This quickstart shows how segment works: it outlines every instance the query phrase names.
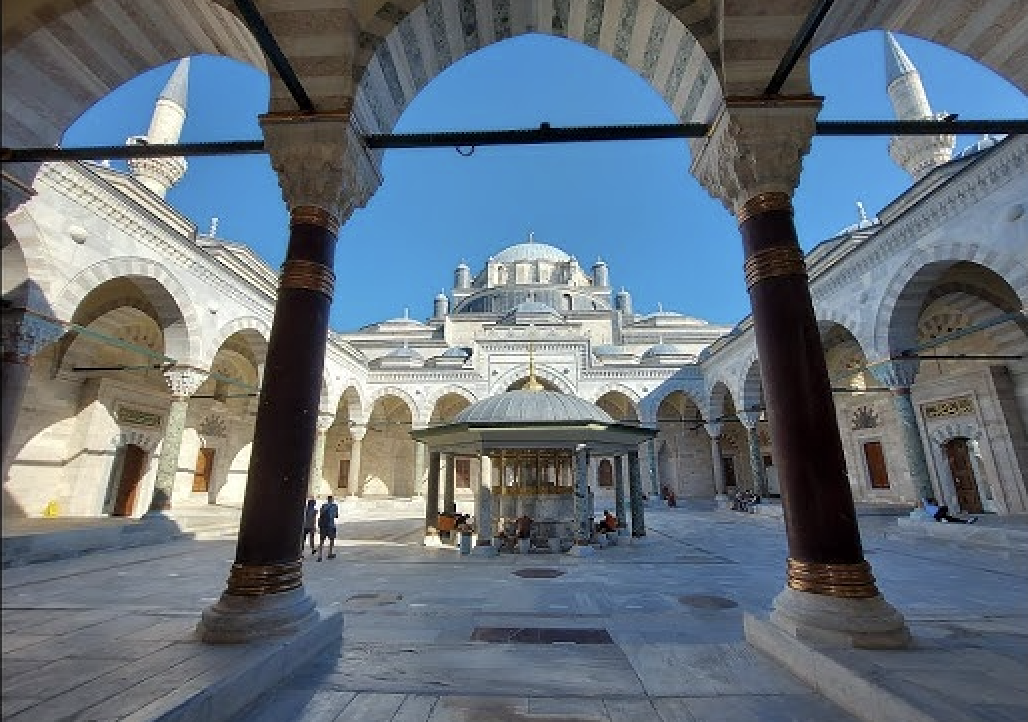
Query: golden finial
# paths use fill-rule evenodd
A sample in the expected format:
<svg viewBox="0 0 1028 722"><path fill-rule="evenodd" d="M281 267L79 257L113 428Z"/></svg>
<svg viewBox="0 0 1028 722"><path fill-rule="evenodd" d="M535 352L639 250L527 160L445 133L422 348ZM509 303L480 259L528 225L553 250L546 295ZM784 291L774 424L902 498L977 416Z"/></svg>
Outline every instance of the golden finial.
<svg viewBox="0 0 1028 722"><path fill-rule="evenodd" d="M529 378L522 387L522 390L537 391L546 389L537 379L534 372L534 348L532 338L530 334L528 343L529 355Z"/></svg>

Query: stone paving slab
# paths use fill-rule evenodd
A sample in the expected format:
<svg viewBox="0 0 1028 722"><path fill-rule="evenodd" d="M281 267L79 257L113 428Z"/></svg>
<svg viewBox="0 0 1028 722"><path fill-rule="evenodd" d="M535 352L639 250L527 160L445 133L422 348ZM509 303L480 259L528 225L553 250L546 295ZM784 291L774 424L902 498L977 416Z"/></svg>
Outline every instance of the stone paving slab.
<svg viewBox="0 0 1028 722"><path fill-rule="evenodd" d="M61 719L190 722L298 722L356 720L363 722L648 722L774 720L909 722L871 705L846 707L828 693L864 676L867 699L886 693L904 699L909 708L936 721L1027 719L1028 555L884 536L881 517L865 533L865 548L882 592L909 619L917 646L899 653L862 650L827 657L825 666L838 672L812 684L745 641L743 619L765 617L784 580L786 549L781 525L749 515L686 506L676 509L647 509L647 544L620 544L584 558L547 554L462 557L453 548L424 548L418 515L389 519L395 509L376 510L374 518L361 518L352 510L342 524L336 559L320 564L304 559L304 585L326 616L338 615L334 650L316 651L321 635L272 650L260 645L204 646L189 637L201 612L221 595L234 553L234 541L220 539L172 541L155 547L123 549L6 570L3 577L3 722L55 722ZM612 644L530 644L471 641L476 626L536 629L604 629ZM942 690L940 706L924 701Z"/></svg>

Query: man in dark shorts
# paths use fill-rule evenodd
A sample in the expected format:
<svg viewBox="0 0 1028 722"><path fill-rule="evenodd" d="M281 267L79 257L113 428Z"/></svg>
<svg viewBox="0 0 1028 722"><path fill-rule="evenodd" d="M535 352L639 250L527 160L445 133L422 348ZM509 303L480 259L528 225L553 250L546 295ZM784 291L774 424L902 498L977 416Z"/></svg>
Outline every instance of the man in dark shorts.
<svg viewBox="0 0 1028 722"><path fill-rule="evenodd" d="M330 494L322 505L318 517L319 544L317 561L322 561L324 544L327 537L329 541L329 548L328 559L335 558L334 548L334 544L336 536L336 525L335 521L338 516L338 507Z"/></svg>

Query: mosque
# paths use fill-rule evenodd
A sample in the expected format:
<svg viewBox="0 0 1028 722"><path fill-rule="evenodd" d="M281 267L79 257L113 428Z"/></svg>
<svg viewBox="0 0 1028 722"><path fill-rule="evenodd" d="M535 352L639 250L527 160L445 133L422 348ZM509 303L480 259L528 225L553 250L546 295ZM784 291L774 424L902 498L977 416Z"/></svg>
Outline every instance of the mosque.
<svg viewBox="0 0 1028 722"><path fill-rule="evenodd" d="M291 213L290 244L282 270L272 269L240 240L204 232L163 198L188 172L184 157L134 156L126 173L89 160L5 165L3 180L3 518L51 516L140 516L210 503L244 506L237 558L222 599L204 614L202 637L224 642L277 633L273 622L254 630L248 615L265 603L288 630L309 620L292 532L269 522L310 494L354 500L427 499L426 532L440 507L432 502L442 485L445 505L478 509L485 492L503 483L479 454L463 453L459 445L432 451L434 429L469 421L467 412L505 393L538 387L569 400L567 423L607 425L621 441L575 457L573 474L600 499L615 499L628 476L634 496L657 497L663 486L682 499L726 499L743 488L780 501L792 525L787 583L774 612L782 629L819 625L864 603L880 627L857 614L845 633L897 646L910 640L901 618L881 599L859 545L852 501L913 506L932 495L960 513L1028 513L1028 213L1028 138L989 136L956 153L954 135L897 135L888 150L913 183L873 218L866 214L804 255L796 240L790 200L820 105L802 71L760 95L757 77L780 47L757 59L736 57L679 3L624 4L624 26L653 32L599 32L609 20L556 9L546 24L490 15L463 17L463 36L429 3L385 4L378 15L343 9L334 27L346 41L313 43L352 52L344 83L325 83L303 47L302 23L270 18L287 51L293 49L324 112L291 112L311 100L273 76L270 112L260 122ZM435 295L430 319L394 318L351 331L327 329L337 229L380 183L380 154L360 153L360 131L387 131L419 88L458 57L511 34L512 21L522 32L551 31L609 51L653 82L678 117L712 123L707 137L691 140L694 174L739 220L753 314L729 328L668 309L641 315L604 261L584 262L560 249L561 239L510 238L478 269L457 261L449 291ZM63 57L66 33L41 31L66 19L56 11L5 19L4 148L50 145L110 79L33 59ZM215 3L188 29L169 16L131 26L144 35L107 42L102 19L76 11L73 52L107 67L87 49L99 43L111 57L141 41L140 67L192 55L157 39L164 31L194 50L231 55L265 68L259 42L233 13ZM893 35L887 33L885 84L898 120L937 120L916 70ZM189 59L180 61L156 103L149 130L129 145L175 144L188 112ZM820 30L819 44L872 27L913 28L924 13L907 13L893 24L839 12ZM989 64L1023 88L1016 38L987 52ZM342 180L337 188L308 177L327 162ZM111 77L140 72L132 62L108 67ZM232 606L243 595L261 598L248 612ZM979 57L973 48L964 33L949 44ZM36 104L36 85L54 90ZM827 613L807 614L809 597Z"/></svg>

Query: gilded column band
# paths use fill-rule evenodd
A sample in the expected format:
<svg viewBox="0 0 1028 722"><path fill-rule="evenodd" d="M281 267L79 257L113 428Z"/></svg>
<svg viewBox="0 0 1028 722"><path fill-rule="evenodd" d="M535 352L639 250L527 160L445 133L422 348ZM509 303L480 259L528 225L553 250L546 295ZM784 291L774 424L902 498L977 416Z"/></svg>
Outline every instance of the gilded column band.
<svg viewBox="0 0 1028 722"><path fill-rule="evenodd" d="M780 211L794 212L790 196L783 192L765 192L757 195L745 202L736 213L737 221L740 226L753 217L767 212Z"/></svg>
<svg viewBox="0 0 1028 722"><path fill-rule="evenodd" d="M806 267L803 252L795 245L773 247L754 253L744 261L744 272L747 289L751 288L760 281L779 276L796 275L806 276Z"/></svg>
<svg viewBox="0 0 1028 722"><path fill-rule="evenodd" d="M226 590L228 594L240 596L259 596L285 592L302 587L302 562L298 559L291 562L267 565L250 565L235 563L231 568Z"/></svg>
<svg viewBox="0 0 1028 722"><path fill-rule="evenodd" d="M787 563L787 583L790 588L799 591L843 598L870 598L880 596L868 561L856 563L819 563L798 561L790 557Z"/></svg>
<svg viewBox="0 0 1028 722"><path fill-rule="evenodd" d="M303 205L294 207L291 211L290 218L290 227L302 224L318 226L327 229L332 235L337 236L340 228L340 221L332 214L320 207Z"/></svg>
<svg viewBox="0 0 1028 722"><path fill-rule="evenodd" d="M332 270L319 263L310 261L293 259L286 261L283 265L280 277L280 288L304 289L319 292L332 299L334 291L334 285L335 275Z"/></svg>

